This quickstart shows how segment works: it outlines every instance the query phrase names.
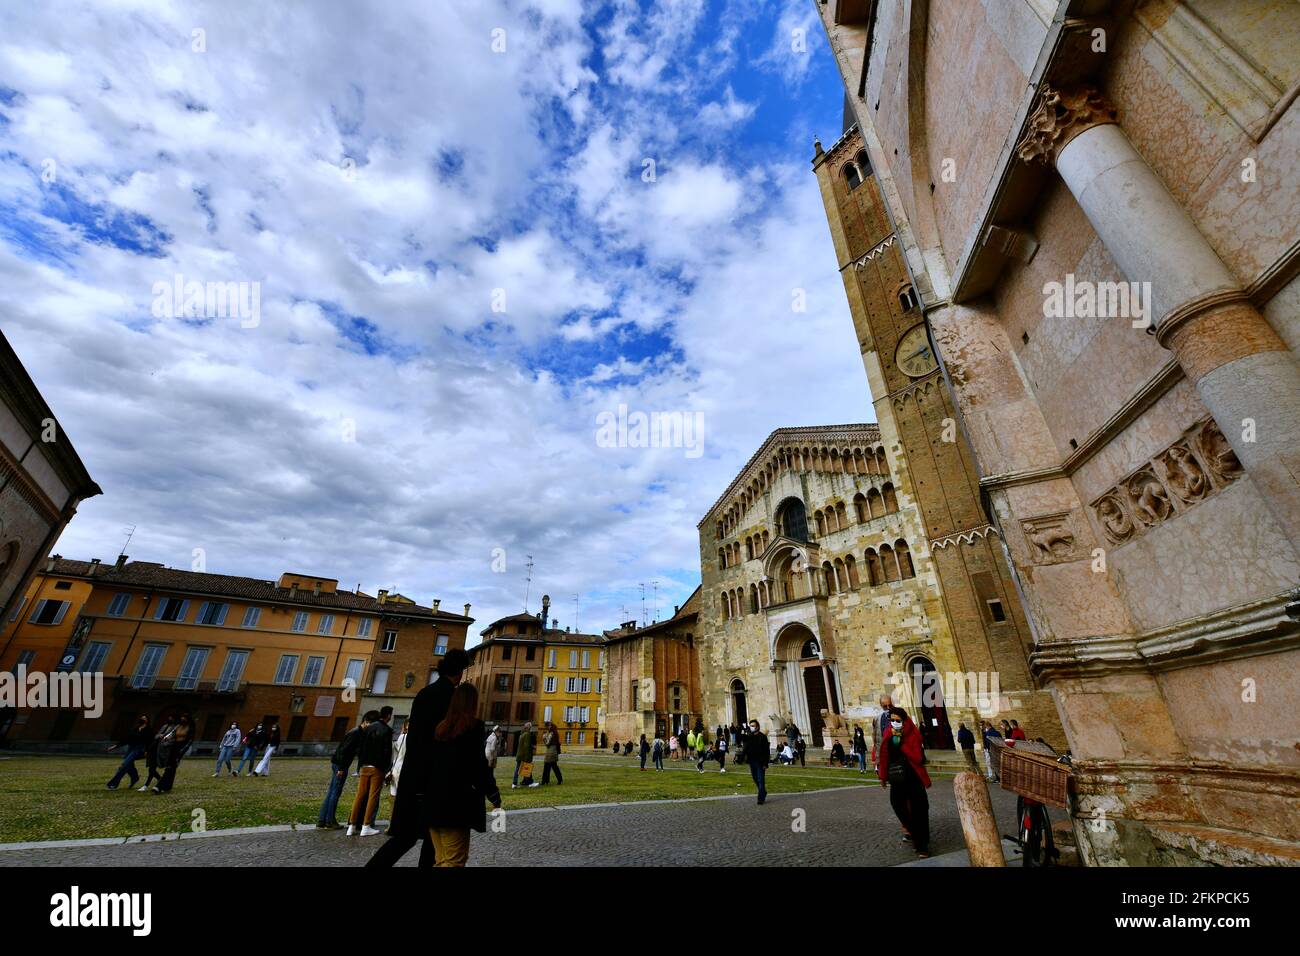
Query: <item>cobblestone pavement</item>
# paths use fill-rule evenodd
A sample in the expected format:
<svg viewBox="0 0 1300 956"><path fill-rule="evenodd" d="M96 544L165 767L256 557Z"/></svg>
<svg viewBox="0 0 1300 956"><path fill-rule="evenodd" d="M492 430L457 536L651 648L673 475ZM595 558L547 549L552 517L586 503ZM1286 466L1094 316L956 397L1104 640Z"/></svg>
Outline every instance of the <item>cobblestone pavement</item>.
<svg viewBox="0 0 1300 956"><path fill-rule="evenodd" d="M752 797L522 811L507 814L504 833L473 834L470 864L478 866L812 866L817 865L890 866L917 859L902 839L885 790L876 785L813 793L772 795L761 808ZM386 838L382 836L346 838L341 831L296 830L118 845L0 851L0 866L357 866L363 864ZM929 792L933 852L938 854L964 850L951 779L939 779ZM990 789L1001 832L1014 832L1014 796L996 787ZM795 810L805 810L806 832L794 832ZM419 850L411 850L402 865L415 865Z"/></svg>

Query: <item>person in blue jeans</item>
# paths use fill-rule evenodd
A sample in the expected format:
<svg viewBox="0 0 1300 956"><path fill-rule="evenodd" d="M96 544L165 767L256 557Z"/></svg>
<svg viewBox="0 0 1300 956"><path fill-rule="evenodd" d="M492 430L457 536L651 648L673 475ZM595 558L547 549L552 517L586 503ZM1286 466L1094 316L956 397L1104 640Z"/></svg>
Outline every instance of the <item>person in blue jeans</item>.
<svg viewBox="0 0 1300 956"><path fill-rule="evenodd" d="M221 739L213 777L219 777L223 763L227 771L233 775L232 759L240 744L242 737L242 733L237 723L232 722L230 727Z"/></svg>
<svg viewBox="0 0 1300 956"><path fill-rule="evenodd" d="M653 746L653 760L656 771L664 771L664 760L663 756L665 748L664 742L660 737L656 737Z"/></svg>
<svg viewBox="0 0 1300 956"><path fill-rule="evenodd" d="M125 751L124 758L107 785L108 790L117 790L123 776L130 776L130 787L134 788L139 779L139 774L135 767L135 761L145 754L151 738L149 717L140 714L134 727L123 741L111 749L121 746Z"/></svg>
<svg viewBox="0 0 1300 956"><path fill-rule="evenodd" d="M373 721L373 712L367 712L359 726L348 733L339 744L331 758L331 774L326 796L321 808L317 825L317 829L341 829L342 825L336 819L337 806L348 777L349 768L358 755L363 736Z"/></svg>
<svg viewBox="0 0 1300 956"><path fill-rule="evenodd" d="M762 733L757 720L750 720L749 731L744 737L744 753L753 779L757 788L757 804L762 805L766 800L765 773L770 761L770 742L766 734Z"/></svg>
<svg viewBox="0 0 1300 956"><path fill-rule="evenodd" d="M255 768L258 755L266 740L266 732L260 723L244 737L244 749L241 761L233 775L237 776L244 770L245 762L251 771Z"/></svg>

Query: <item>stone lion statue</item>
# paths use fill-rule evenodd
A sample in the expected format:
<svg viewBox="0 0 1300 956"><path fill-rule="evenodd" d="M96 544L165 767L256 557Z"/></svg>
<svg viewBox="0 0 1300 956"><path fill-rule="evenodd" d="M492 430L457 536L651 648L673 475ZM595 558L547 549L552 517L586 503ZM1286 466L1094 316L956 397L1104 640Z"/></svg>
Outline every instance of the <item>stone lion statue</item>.
<svg viewBox="0 0 1300 956"><path fill-rule="evenodd" d="M843 716L839 714L829 712L827 708L822 708L820 712L823 721L824 729L824 733L831 736L846 736L848 732L847 724Z"/></svg>

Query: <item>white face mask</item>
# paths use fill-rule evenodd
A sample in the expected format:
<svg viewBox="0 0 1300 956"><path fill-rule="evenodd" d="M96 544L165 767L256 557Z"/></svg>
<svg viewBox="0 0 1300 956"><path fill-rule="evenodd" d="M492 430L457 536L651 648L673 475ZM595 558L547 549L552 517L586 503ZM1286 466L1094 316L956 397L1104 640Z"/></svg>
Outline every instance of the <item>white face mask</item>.
<svg viewBox="0 0 1300 956"><path fill-rule="evenodd" d="M904 724L900 721L891 721L891 725L894 730L901 730Z"/></svg>

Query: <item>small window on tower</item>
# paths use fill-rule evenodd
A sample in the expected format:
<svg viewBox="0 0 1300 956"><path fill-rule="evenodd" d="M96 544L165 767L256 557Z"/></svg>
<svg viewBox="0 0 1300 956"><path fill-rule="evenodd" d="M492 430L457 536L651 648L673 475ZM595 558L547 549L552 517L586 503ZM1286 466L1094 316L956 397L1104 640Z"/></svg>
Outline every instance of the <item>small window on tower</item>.
<svg viewBox="0 0 1300 956"><path fill-rule="evenodd" d="M850 191L854 190L862 183L862 178L855 163L847 163L844 168L844 172Z"/></svg>
<svg viewBox="0 0 1300 956"><path fill-rule="evenodd" d="M1000 600L994 599L987 602L992 621L996 623L999 622L1005 622L1007 618L1002 602Z"/></svg>

